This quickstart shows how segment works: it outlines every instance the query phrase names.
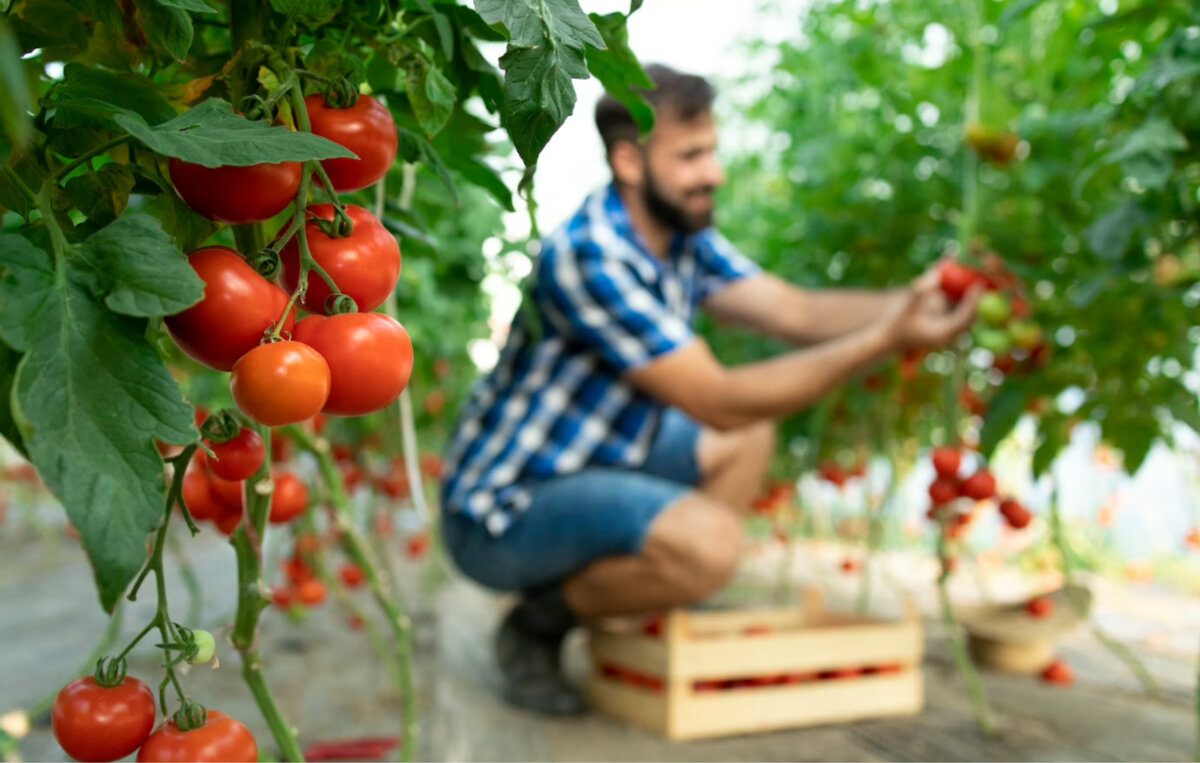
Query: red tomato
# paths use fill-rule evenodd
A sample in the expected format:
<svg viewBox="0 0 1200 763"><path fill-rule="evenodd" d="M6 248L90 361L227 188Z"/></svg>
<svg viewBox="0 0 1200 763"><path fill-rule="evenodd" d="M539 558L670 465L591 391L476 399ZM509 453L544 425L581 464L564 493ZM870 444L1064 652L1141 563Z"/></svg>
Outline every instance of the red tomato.
<svg viewBox="0 0 1200 763"><path fill-rule="evenodd" d="M392 294L401 273L401 252L396 240L372 213L358 206L348 205L346 211L353 224L353 232L345 238L335 238L324 233L314 218L333 221L336 209L330 204L318 204L308 207L305 227L312 256L336 283L340 291L353 299L360 313L368 313L383 304ZM290 293L298 286L300 267L299 241L294 237L281 250L282 281ZM332 294L328 285L319 274L310 271L307 290L302 303L308 311L324 313L327 298Z"/></svg>
<svg viewBox="0 0 1200 763"><path fill-rule="evenodd" d="M644 624L642 631L644 635L656 638L662 636L664 627L664 618L660 615L654 615L651 619Z"/></svg>
<svg viewBox="0 0 1200 763"><path fill-rule="evenodd" d="M421 534L410 537L407 544L407 552L409 557L415 559L420 559L426 554L429 544L428 536L424 534Z"/></svg>
<svg viewBox="0 0 1200 763"><path fill-rule="evenodd" d="M275 488L272 498L270 513L270 522L276 524L285 523L301 515L307 507L309 502L309 491L307 485L292 472L283 472L274 478Z"/></svg>
<svg viewBox="0 0 1200 763"><path fill-rule="evenodd" d="M861 567L858 561L852 558L845 558L841 564L841 570L846 574L852 574L860 571Z"/></svg>
<svg viewBox="0 0 1200 763"><path fill-rule="evenodd" d="M384 104L369 95L360 95L355 104L347 108L332 108L326 105L322 95L310 95L305 100L312 132L343 146L355 154L357 159L341 158L325 160L321 163L336 191L343 192L358 190L374 184L384 177L395 161L398 150L398 134L393 117Z"/></svg>
<svg viewBox="0 0 1200 763"><path fill-rule="evenodd" d="M999 507L1000 512L1010 526L1014 529L1024 529L1032 520L1032 514L1022 505L1014 499L1009 498L1002 501Z"/></svg>
<svg viewBox="0 0 1200 763"><path fill-rule="evenodd" d="M1074 674L1068 663L1061 659L1057 659L1046 667L1042 673L1042 677L1045 682L1068 686L1074 684Z"/></svg>
<svg viewBox="0 0 1200 763"><path fill-rule="evenodd" d="M182 497L193 518L197 520L207 520L212 519L224 513L224 508L218 497L214 493L209 475L202 470L191 469L185 475L182 487Z"/></svg>
<svg viewBox="0 0 1200 763"><path fill-rule="evenodd" d="M743 634L744 636L751 637L769 635L773 632L770 626L762 624L748 626L744 629Z"/></svg>
<svg viewBox="0 0 1200 763"><path fill-rule="evenodd" d="M252 429L243 427L233 439L224 443L207 442L217 459L209 459L208 463L211 473L218 478L233 481L241 481L249 478L261 467L265 459L265 445L260 435Z"/></svg>
<svg viewBox="0 0 1200 763"><path fill-rule="evenodd" d="M938 479L929 487L929 494L932 501L935 506L941 506L951 502L957 498L959 494L959 486L957 481Z"/></svg>
<svg viewBox="0 0 1200 763"><path fill-rule="evenodd" d="M948 299L954 302L960 301L974 284L983 284L983 278L980 273L953 260L949 260L942 264L939 271L941 289Z"/></svg>
<svg viewBox="0 0 1200 763"><path fill-rule="evenodd" d="M297 586L296 592L298 600L305 605L311 607L320 605L325 600L326 594L326 585L321 581L315 578L304 581Z"/></svg>
<svg viewBox="0 0 1200 763"><path fill-rule="evenodd" d="M295 557L284 562L281 566L285 574L293 586L298 586L305 582L314 578L314 573L301 558Z"/></svg>
<svg viewBox="0 0 1200 763"><path fill-rule="evenodd" d="M833 462L823 462L819 467L819 472L822 478L840 488L845 484L848 479L848 475L842 467Z"/></svg>
<svg viewBox="0 0 1200 763"><path fill-rule="evenodd" d="M165 324L172 338L185 354L203 364L220 371L230 371L238 359L261 343L265 335L279 320L287 306L288 296L280 287L267 281L249 266L234 250L219 245L196 250L189 255L188 262L205 284L205 294L202 301L182 312L165 318ZM284 323L284 331L292 331L296 318L292 312Z"/></svg>
<svg viewBox="0 0 1200 763"><path fill-rule="evenodd" d="M256 742L250 731L242 724L219 711L208 710L205 723L202 727L188 731L180 731L171 718L154 732L142 747L136 759L140 762L158 761L168 763L224 761L231 763L257 763L258 753Z"/></svg>
<svg viewBox="0 0 1200 763"><path fill-rule="evenodd" d="M188 206L202 216L220 222L236 225L255 223L271 219L288 207L296 197L301 182L302 168L299 162L245 166L224 166L212 168L171 158L169 164L171 181L179 195Z"/></svg>
<svg viewBox="0 0 1200 763"><path fill-rule="evenodd" d="M932 462L939 478L947 480L956 480L961 464L961 455L958 449L943 447L934 449L932 456Z"/></svg>
<svg viewBox="0 0 1200 763"><path fill-rule="evenodd" d="M409 497L411 494L409 483L406 476L399 470L395 470L392 475L386 477L382 477L376 480L376 488L393 499L401 499Z"/></svg>
<svg viewBox="0 0 1200 763"><path fill-rule="evenodd" d="M324 358L310 346L296 341L281 341L258 346L244 355L233 367L230 384L232 394L239 407L253 420L269 426L281 426L302 422L320 412L330 394L330 369Z"/></svg>
<svg viewBox="0 0 1200 763"><path fill-rule="evenodd" d="M363 480L363 475L361 470L353 461L338 461L337 464L338 469L341 474L345 490L349 493L353 491Z"/></svg>
<svg viewBox="0 0 1200 763"><path fill-rule="evenodd" d="M209 487L220 508L218 517L233 513L241 514L244 503L244 481L232 481L224 480L209 476Z"/></svg>
<svg viewBox="0 0 1200 763"><path fill-rule="evenodd" d="M271 460L273 464L290 461L292 454L292 442L290 437L284 432L276 430L273 431Z"/></svg>
<svg viewBox="0 0 1200 763"><path fill-rule="evenodd" d="M435 389L428 394L423 403L423 407L429 415L435 418L439 417L445 407L446 401L446 393L440 389Z"/></svg>
<svg viewBox="0 0 1200 763"><path fill-rule="evenodd" d="M1053 614L1055 608L1054 601L1047 597L1037 597L1027 602L1025 609L1032 617L1039 618L1044 618Z"/></svg>
<svg viewBox="0 0 1200 763"><path fill-rule="evenodd" d="M217 518L214 523L219 531L226 536L231 536L241 523L243 516L241 512L225 514Z"/></svg>
<svg viewBox="0 0 1200 763"><path fill-rule="evenodd" d="M348 562L341 567L339 571L339 575L342 581L347 587L352 589L357 588L362 585L366 578L364 571L356 564L352 562Z"/></svg>
<svg viewBox="0 0 1200 763"><path fill-rule="evenodd" d="M294 593L290 588L276 587L272 591L272 602L276 607L286 610L292 606L294 599Z"/></svg>
<svg viewBox="0 0 1200 763"><path fill-rule="evenodd" d="M87 675L68 683L57 695L52 710L52 727L56 740L65 752L78 761L114 761L129 755L144 743L153 730L156 716L155 698L149 687L136 678L126 677L120 685L109 688L99 685L93 677Z"/></svg>
<svg viewBox="0 0 1200 763"><path fill-rule="evenodd" d="M327 361L331 376L330 392L322 410L328 415L357 416L381 410L395 401L407 385L413 369L413 348L407 332L394 318L378 313L352 313L329 317L309 316L296 325L295 340L311 347Z"/></svg>
<svg viewBox="0 0 1200 763"><path fill-rule="evenodd" d="M444 465L443 460L439 455L429 453L420 455L420 468L425 475L432 480L440 480L444 471Z"/></svg>
<svg viewBox="0 0 1200 763"><path fill-rule="evenodd" d="M996 481L987 469L982 469L963 481L961 488L961 495L975 500L985 500L995 495Z"/></svg>

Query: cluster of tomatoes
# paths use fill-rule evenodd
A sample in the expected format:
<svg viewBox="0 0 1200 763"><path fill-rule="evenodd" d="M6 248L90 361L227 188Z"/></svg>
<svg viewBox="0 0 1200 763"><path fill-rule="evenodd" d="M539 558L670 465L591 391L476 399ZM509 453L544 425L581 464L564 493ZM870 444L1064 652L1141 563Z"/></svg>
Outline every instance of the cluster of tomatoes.
<svg viewBox="0 0 1200 763"><path fill-rule="evenodd" d="M303 210L303 231L278 246L283 287L262 277L237 251L223 246L206 246L189 254L189 263L205 285L204 298L194 306L165 320L168 333L185 354L210 368L231 373L230 389L239 407L253 420L272 427L298 423L319 414L357 416L381 410L396 400L407 385L412 372L413 350L407 331L393 317L373 312L391 296L402 271L399 243L370 211L353 205L314 204ZM171 160L172 183L183 200L202 215L221 222L243 224L267 221L286 209L299 191L302 170L299 163L211 168ZM320 95L305 99L314 133L355 151L359 159L331 159L321 163L336 192L363 189L382 178L395 160L399 140L393 119L381 102L363 95L350 108L329 108ZM337 296L317 271L308 272L301 307L313 314L298 320L287 295L300 287L302 253L298 235L305 235L312 259L337 285ZM349 300L357 312L345 312Z"/></svg>
<svg viewBox="0 0 1200 763"><path fill-rule="evenodd" d="M1044 365L1050 358L1050 347L1039 324L1031 318L1031 310L1022 281L1009 270L1002 259L993 253L986 253L981 259L981 269L974 269L952 260L942 264L939 273L941 290L951 302L957 302L977 284L988 290L980 299L977 310L981 323L973 329L972 335L975 346L989 351L993 357L993 367L1006 375L1031 371Z"/></svg>
<svg viewBox="0 0 1200 763"><path fill-rule="evenodd" d="M846 468L836 461L830 460L821 463L818 467L818 472L821 478L839 488L843 487L852 479L860 479L866 476L866 461L858 461L852 468Z"/></svg>
<svg viewBox="0 0 1200 763"><path fill-rule="evenodd" d="M222 442L206 439L205 444L214 452L211 458L203 449L196 452L183 479L182 496L193 518L197 520L210 521L225 535L230 536L240 523L244 514L246 481L261 468L265 460L265 448L262 438L252 428L240 427L233 438ZM292 471L275 464L272 469L271 481L273 486L269 521L276 524L288 523L303 514L311 499L306 483ZM286 446L276 449L276 456L286 456ZM205 414L197 412L198 424ZM280 445L287 442L280 437Z"/></svg>
<svg viewBox="0 0 1200 763"><path fill-rule="evenodd" d="M929 486L929 495L932 503L927 515L931 519L941 520L945 517L944 529L950 539L960 538L974 518L979 503L996 497L996 479L985 466L964 479L959 477L963 461L961 451L955 448L943 447L934 449L931 460L936 473L935 481ZM999 511L1009 526L1018 530L1027 527L1032 520L1032 514L1016 499L1007 496L999 502ZM960 498L970 499L960 504Z"/></svg>
<svg viewBox="0 0 1200 763"><path fill-rule="evenodd" d="M55 737L62 749L76 761L105 762L121 759L137 751L137 761L224 761L253 763L258 760L257 744L251 732L242 723L216 710L206 710L197 724L183 729L176 718L168 719L155 730L157 714L155 697L149 686L136 678L122 675L115 678L85 676L69 683L57 694L52 711L52 726ZM210 647L206 661L213 655Z"/></svg>

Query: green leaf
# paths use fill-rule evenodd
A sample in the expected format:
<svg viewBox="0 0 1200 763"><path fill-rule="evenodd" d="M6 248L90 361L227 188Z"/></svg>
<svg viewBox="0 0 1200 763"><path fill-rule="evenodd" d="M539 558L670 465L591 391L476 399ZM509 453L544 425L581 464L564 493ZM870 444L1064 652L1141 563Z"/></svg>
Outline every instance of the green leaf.
<svg viewBox="0 0 1200 763"><path fill-rule="evenodd" d="M589 48L587 52L587 65L589 70L604 86L607 91L628 108L643 135L648 133L654 126L654 112L641 93L633 88L654 89L654 83L646 74L628 44L628 32L625 15L614 13L607 16L592 14L591 18L606 42L606 49L600 50Z"/></svg>
<svg viewBox="0 0 1200 763"><path fill-rule="evenodd" d="M641 8L643 4L643 0L631 0L629 14L627 15L631 15Z"/></svg>
<svg viewBox="0 0 1200 763"><path fill-rule="evenodd" d="M1155 117L1149 119L1138 128L1122 135L1116 142L1116 147L1105 156L1105 163L1115 163L1140 154L1164 152L1176 152L1185 150L1188 144L1185 136L1169 121L1161 117Z"/></svg>
<svg viewBox="0 0 1200 763"><path fill-rule="evenodd" d="M65 192L68 197L90 221L98 225L106 225L118 217L125 208L136 182L134 174L127 166L115 163L108 163L101 167L99 171L87 173L70 178L65 187Z"/></svg>
<svg viewBox="0 0 1200 763"><path fill-rule="evenodd" d="M556 56L548 55L543 48L510 48L499 61L507 74L505 84L505 100L502 112L502 121L523 161L528 165L536 165L537 158L555 132L572 112L576 97L571 75ZM576 55L570 50L564 52L565 56ZM577 61L582 64L582 54Z"/></svg>
<svg viewBox="0 0 1200 763"><path fill-rule="evenodd" d="M12 394L17 367L23 355L0 341L0 434L24 457L28 460L28 454L22 437L13 416L12 405Z"/></svg>
<svg viewBox="0 0 1200 763"><path fill-rule="evenodd" d="M1065 423L1061 416L1055 415L1049 415L1040 422L1041 439L1032 459L1032 475L1035 480L1049 469L1058 455L1069 442L1065 427Z"/></svg>
<svg viewBox="0 0 1200 763"><path fill-rule="evenodd" d="M415 115L422 128L428 136L433 137L444 127L454 108L457 98L455 87L432 62L417 56L408 66L406 78L406 92Z"/></svg>
<svg viewBox="0 0 1200 763"><path fill-rule="evenodd" d="M92 297L85 274L72 270L56 274L51 257L17 235L0 235L0 334L9 345L26 353L17 369L14 392L26 445L43 480L62 502L91 560L103 608L109 612L146 559L146 536L162 520L164 493L163 468L153 440L183 445L196 437L191 411L174 381L145 338L146 320L112 314Z"/></svg>
<svg viewBox="0 0 1200 763"><path fill-rule="evenodd" d="M1116 261L1122 258L1131 243L1135 229L1147 221L1150 217L1135 200L1128 199L1093 222L1085 232L1089 247L1105 260Z"/></svg>
<svg viewBox="0 0 1200 763"><path fill-rule="evenodd" d="M601 49L605 46L603 40L590 19L581 9L577 0L476 0L475 7L482 18L490 25L502 24L509 33L510 46L527 47L540 47L549 36L552 46L563 45L582 51L585 44Z"/></svg>
<svg viewBox="0 0 1200 763"><path fill-rule="evenodd" d="M217 13L215 9L203 0L156 0L162 5L168 7L177 8L186 11L205 13Z"/></svg>
<svg viewBox="0 0 1200 763"><path fill-rule="evenodd" d="M1025 411L1028 394L1026 385L1010 379L1000 389L989 405L986 417L980 435L980 453L986 458L990 457L998 445L1011 431Z"/></svg>
<svg viewBox="0 0 1200 763"><path fill-rule="evenodd" d="M141 14L144 28L151 41L161 46L177 61L185 61L192 43L194 32L191 18L186 11L176 7L171 7L156 0L134 0Z"/></svg>
<svg viewBox="0 0 1200 763"><path fill-rule="evenodd" d="M997 23L1001 29L1005 28L1026 15L1043 2L1045 0L1017 0L1006 6Z"/></svg>
<svg viewBox="0 0 1200 763"><path fill-rule="evenodd" d="M443 54L447 60L454 59L455 36L453 26L448 17L439 11L427 0L416 0L417 6L433 19L439 38Z"/></svg>
<svg viewBox="0 0 1200 763"><path fill-rule="evenodd" d="M131 112L139 115L147 124L156 125L171 119L177 115L175 110L161 95L151 80L140 75L129 73L112 73L102 69L73 62L64 66L63 79L51 92L55 108L52 120L56 128L63 129L79 126L111 128L115 125L113 117L124 112Z"/></svg>
<svg viewBox="0 0 1200 763"><path fill-rule="evenodd" d="M144 211L159 220L163 228L168 232L181 251L189 252L200 246L218 228L215 223L199 215L189 207L171 190L167 189L164 193L159 194L144 206Z"/></svg>
<svg viewBox="0 0 1200 763"><path fill-rule="evenodd" d="M88 238L80 247L81 257L97 271L105 304L115 312L131 316L154 317L177 313L199 302L204 297L204 283L189 265L184 254L164 231L159 220L145 213L133 213L121 217Z"/></svg>
<svg viewBox="0 0 1200 763"><path fill-rule="evenodd" d="M1160 435L1159 425L1152 417L1134 419L1123 419L1117 422L1105 422L1104 431L1105 438L1122 451L1124 458L1124 468L1128 474L1135 475L1140 469L1153 445Z"/></svg>
<svg viewBox="0 0 1200 763"><path fill-rule="evenodd" d="M467 157L449 161L450 166L467 181L487 191L508 211L515 211L513 203L512 192L502 178L492 169L481 161Z"/></svg>
<svg viewBox="0 0 1200 763"><path fill-rule="evenodd" d="M576 101L572 78L585 79L588 75L585 56L587 46L602 50L607 46L593 23L581 10L577 0L476 0L476 8L483 19L495 28L501 26L508 31L509 45L499 63L506 73L502 120L519 154L527 165L533 165L550 138L571 112Z"/></svg>
<svg viewBox="0 0 1200 763"><path fill-rule="evenodd" d="M234 113L230 104L222 99L209 99L187 112L152 128L137 114L126 112L116 116L115 121L125 130L158 153L208 167L249 165L357 156L342 146L313 134L293 131L283 126L268 126L265 122L248 120Z"/></svg>
<svg viewBox="0 0 1200 763"><path fill-rule="evenodd" d="M366 65L361 57L344 49L339 40L332 37L323 37L315 43L304 59L306 69L331 79L345 77L358 87L367 79ZM385 54L385 49L376 50L377 57Z"/></svg>
<svg viewBox="0 0 1200 763"><path fill-rule="evenodd" d="M435 171L451 195L453 203L457 208L461 204L457 190L452 177L442 159L429 140L418 134L404 128L398 128L401 155L406 157L406 161L421 161Z"/></svg>
<svg viewBox="0 0 1200 763"><path fill-rule="evenodd" d="M29 140L32 134L32 102L23 64L15 35L6 21L0 16L0 129L18 146L24 146Z"/></svg>
<svg viewBox="0 0 1200 763"><path fill-rule="evenodd" d="M271 0L271 8L277 12L292 18L302 18L318 24L323 23L331 19L341 5L340 0Z"/></svg>

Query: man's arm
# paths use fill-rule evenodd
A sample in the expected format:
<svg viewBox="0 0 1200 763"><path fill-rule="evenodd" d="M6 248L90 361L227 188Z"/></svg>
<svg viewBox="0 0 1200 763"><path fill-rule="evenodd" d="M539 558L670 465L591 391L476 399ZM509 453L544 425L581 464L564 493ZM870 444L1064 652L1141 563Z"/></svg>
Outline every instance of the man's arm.
<svg viewBox="0 0 1200 763"><path fill-rule="evenodd" d="M845 335L863 328L879 318L890 307L904 299L905 290L810 290L795 286L771 274L761 273L735 281L702 303L705 310L721 323L746 327L775 338L797 345L814 344Z"/></svg>
<svg viewBox="0 0 1200 763"><path fill-rule="evenodd" d="M863 368L895 350L913 346L939 346L947 344L973 322L980 290L975 289L955 308L949 311L934 279L924 276L872 322L813 348L796 351L765 361L726 369L701 339L629 372L626 377L642 391L684 411L703 424L719 430L738 428L765 419L778 419L809 406Z"/></svg>

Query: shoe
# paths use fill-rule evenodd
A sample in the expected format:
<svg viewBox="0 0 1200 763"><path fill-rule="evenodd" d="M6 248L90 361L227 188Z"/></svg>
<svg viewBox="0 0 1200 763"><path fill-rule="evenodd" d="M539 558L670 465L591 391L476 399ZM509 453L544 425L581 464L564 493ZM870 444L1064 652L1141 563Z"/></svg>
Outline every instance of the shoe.
<svg viewBox="0 0 1200 763"><path fill-rule="evenodd" d="M563 630L561 618L556 628L549 630L537 628L547 621L539 613L531 615L531 607L536 607L535 601L527 600L516 606L505 618L497 632L495 643L496 657L502 678L502 697L511 705L545 715L562 716L578 716L587 712L587 703L581 692L566 682L561 672L560 654L563 641L570 626Z"/></svg>

